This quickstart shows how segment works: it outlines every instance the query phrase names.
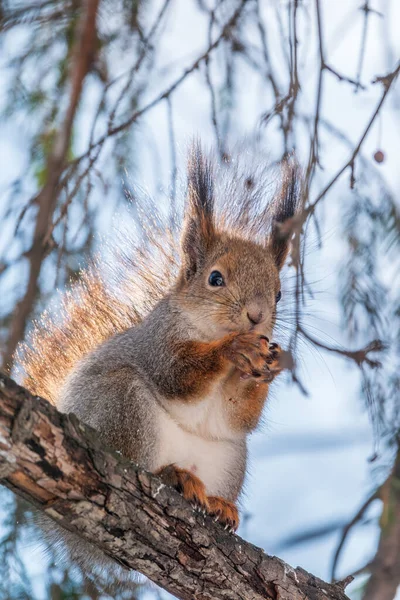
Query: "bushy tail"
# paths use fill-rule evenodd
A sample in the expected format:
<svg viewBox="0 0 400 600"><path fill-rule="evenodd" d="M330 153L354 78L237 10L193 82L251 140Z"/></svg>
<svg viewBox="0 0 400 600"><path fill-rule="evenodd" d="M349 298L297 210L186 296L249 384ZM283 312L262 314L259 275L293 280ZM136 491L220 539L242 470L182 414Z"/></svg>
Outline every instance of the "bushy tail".
<svg viewBox="0 0 400 600"><path fill-rule="evenodd" d="M27 339L17 350L17 363L23 383L32 393L42 396L55 404L60 390L67 376L82 358L106 339L141 322L144 317L168 291L176 280L180 265L179 250L179 236L182 220L181 216L165 214L148 198L142 198L139 202L135 199L135 211L139 218L129 223L129 230L123 232L118 225L120 243L111 247L107 261L104 256L94 261L61 299L58 310L46 311L34 325ZM221 165L216 161L207 162L213 171L217 226L236 235L264 242L278 215L279 221L290 218L298 208L298 194L293 193L298 174L297 166L286 161L278 176L251 154L233 155L231 160ZM191 154L188 182L203 181L200 172L193 178L193 168L202 169L201 151L196 144ZM282 193L285 199L284 215L276 214L276 201L282 208ZM131 232L136 227L136 234Z"/></svg>
<svg viewBox="0 0 400 600"><path fill-rule="evenodd" d="M17 367L24 385L33 393L41 396L55 404L59 391L68 375L82 358L106 339L141 322L143 318L164 295L171 285L177 272L176 239L171 230L156 223L147 223L147 228L142 230L140 237L140 248L132 233L123 232L124 249L120 245L112 249L107 260L102 257L95 260L63 296L57 305L44 313L35 323L26 341L17 350Z"/></svg>

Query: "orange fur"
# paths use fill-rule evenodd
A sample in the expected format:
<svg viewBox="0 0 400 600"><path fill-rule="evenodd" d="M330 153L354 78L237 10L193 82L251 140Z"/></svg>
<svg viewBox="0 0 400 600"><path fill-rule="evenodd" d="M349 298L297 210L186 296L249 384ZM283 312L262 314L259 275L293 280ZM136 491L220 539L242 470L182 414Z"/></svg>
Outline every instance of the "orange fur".
<svg viewBox="0 0 400 600"><path fill-rule="evenodd" d="M259 382L253 379L241 381L240 372L235 374L226 391L228 395L228 402L231 407L230 414L230 424L235 431L245 431L249 432L255 429L260 420L261 416L268 393L269 385L263 382Z"/></svg>
<svg viewBox="0 0 400 600"><path fill-rule="evenodd" d="M208 501L204 484L198 477L189 471L178 467L174 465L168 465L158 470L155 474L159 476L166 484L177 489L185 498L187 500L200 508L207 510L209 509Z"/></svg>
<svg viewBox="0 0 400 600"><path fill-rule="evenodd" d="M127 457L145 468L153 469L165 482L179 490L189 502L212 515L232 531L238 527L239 519L236 505L246 473L247 436L258 424L271 382L282 368L280 348L268 342L274 327L280 283L279 272L288 253L293 221L300 204L297 165L289 160L284 162L278 193L265 194L271 184L270 171L256 163L241 165L242 155L219 165L206 158L197 145L190 155L184 220L162 217L147 197L142 207L135 202L136 215L141 217L139 233L135 239L130 231L120 234L120 244L112 248L111 256L95 260L61 300L58 313L45 313L18 351L25 387L55 403L63 412L73 412L86 423L97 429L103 441L114 446ZM71 546L74 552L80 541Z"/></svg>
<svg viewBox="0 0 400 600"><path fill-rule="evenodd" d="M136 207L139 218L139 235L132 233L133 223L128 224L126 231L120 232L121 243L114 246L108 261L103 257L94 260L62 298L58 310L46 311L34 325L26 340L18 349L16 364L24 384L32 393L43 396L54 403L68 375L82 358L110 337L140 323L143 319L179 280L181 263L179 233L182 229L181 217L175 216L162 217L150 198L146 197L143 202L139 199ZM295 163L284 162L279 178L267 167L243 153L221 165L213 164L215 203L212 218L214 232L222 232L239 240L264 243L271 231L273 216L297 179L298 168ZM210 220L200 216L202 235L210 236ZM194 193L189 186L189 196ZM275 183L275 189L271 187L271 181ZM196 169L194 160L191 168Z"/></svg>
<svg viewBox="0 0 400 600"><path fill-rule="evenodd" d="M209 507L208 511L210 515L215 517L222 525L226 526L235 531L236 531L239 525L239 517L238 510L235 504L221 497L217 496L208 496L208 503Z"/></svg>

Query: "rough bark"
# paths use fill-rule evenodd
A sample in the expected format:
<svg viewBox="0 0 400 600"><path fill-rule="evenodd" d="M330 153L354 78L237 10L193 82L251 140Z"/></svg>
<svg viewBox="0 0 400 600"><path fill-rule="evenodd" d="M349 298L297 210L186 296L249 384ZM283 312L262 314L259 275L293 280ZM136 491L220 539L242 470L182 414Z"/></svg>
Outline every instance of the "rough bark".
<svg viewBox="0 0 400 600"><path fill-rule="evenodd" d="M400 479L400 453L398 453L392 472L381 488L379 495L382 499L384 506L381 518L381 534L377 552L374 559L368 569L371 574L364 593L363 600L393 600L400 584L400 489L399 485Z"/></svg>
<svg viewBox="0 0 400 600"><path fill-rule="evenodd" d="M64 527L91 542L128 569L137 570L179 598L203 600L233 599L254 600L345 600L344 584L328 584L300 568L293 569L278 558L265 554L262 550L227 532L210 518L194 511L179 493L161 483L159 479L104 447L93 430L80 422L75 416L62 414L46 401L34 396L4 375L0 375L0 481L40 509Z"/></svg>

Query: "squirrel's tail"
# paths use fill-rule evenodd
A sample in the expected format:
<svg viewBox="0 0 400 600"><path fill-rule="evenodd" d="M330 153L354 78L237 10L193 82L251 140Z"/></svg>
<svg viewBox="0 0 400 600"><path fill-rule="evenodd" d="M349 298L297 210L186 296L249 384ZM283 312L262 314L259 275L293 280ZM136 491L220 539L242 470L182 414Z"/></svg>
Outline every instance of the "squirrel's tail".
<svg viewBox="0 0 400 600"><path fill-rule="evenodd" d="M43 397L55 404L61 388L66 378L80 360L103 341L116 334L138 324L172 285L177 271L176 238L171 229L161 226L157 219L147 218L146 228L142 227L139 243L131 231L120 233L124 243L112 248L108 260L103 257L94 260L87 269L82 272L80 277L62 297L56 307L43 313L39 320L34 322L31 332L17 350L16 368L23 383L32 393Z"/></svg>
<svg viewBox="0 0 400 600"><path fill-rule="evenodd" d="M108 261L103 256L93 262L62 298L56 316L54 311L46 311L34 325L26 341L18 348L16 365L24 385L33 393L55 403L66 378L80 360L102 342L113 335L138 324L170 289L176 280L180 262L179 232L181 228L181 217L177 215L166 215L148 198L142 198L133 205L137 217L129 225L129 230L123 232L118 225L120 243L112 248ZM212 179L212 191L216 201L214 218L216 225L236 235L259 241L265 240L275 221L282 221L291 217L298 208L298 192L294 192L300 174L296 162L286 160L278 178L264 163L239 159L237 154L223 164L203 158L199 145L194 145L189 162L189 185L195 186L202 182L205 166ZM273 207L277 202L285 214L281 214ZM131 232L136 226L136 234Z"/></svg>

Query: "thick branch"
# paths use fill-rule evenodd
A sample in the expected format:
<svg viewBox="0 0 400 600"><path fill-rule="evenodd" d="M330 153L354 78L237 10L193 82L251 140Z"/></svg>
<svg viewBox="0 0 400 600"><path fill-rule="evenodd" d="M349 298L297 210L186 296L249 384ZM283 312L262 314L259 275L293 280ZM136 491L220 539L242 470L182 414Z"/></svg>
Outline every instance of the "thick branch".
<svg viewBox="0 0 400 600"><path fill-rule="evenodd" d="M19 341L23 338L28 318L32 310L36 298L38 287L38 282L42 264L47 252L47 245L46 240L60 190L60 177L64 168L72 133L72 128L76 112L82 92L84 81L93 59L96 41L96 22L99 0L86 0L77 28L77 40L72 54L70 70L70 97L64 120L56 134L52 150L47 160L47 180L44 186L33 201L38 207L32 246L27 255L29 262L29 274L26 290L24 295L16 307L10 327L10 331L3 363L6 368L11 366L12 358Z"/></svg>
<svg viewBox="0 0 400 600"><path fill-rule="evenodd" d="M96 545L126 568L139 571L181 599L216 600L262 600L346 600L342 584L327 584L300 568L293 569L278 558L266 555L262 550L225 531L210 518L195 512L179 493L163 484L159 479L120 457L115 452L106 450L93 430L79 422L75 416L62 414L46 401L33 396L4 375L0 375L0 479L2 483L29 501L63 526Z"/></svg>
<svg viewBox="0 0 400 600"><path fill-rule="evenodd" d="M391 474L381 488L379 494L383 501L384 507L381 519L381 534L377 552L369 568L371 576L367 584L363 600L391 600L396 596L396 592L400 583L400 491L399 487L400 475L400 452L398 452L394 467Z"/></svg>

